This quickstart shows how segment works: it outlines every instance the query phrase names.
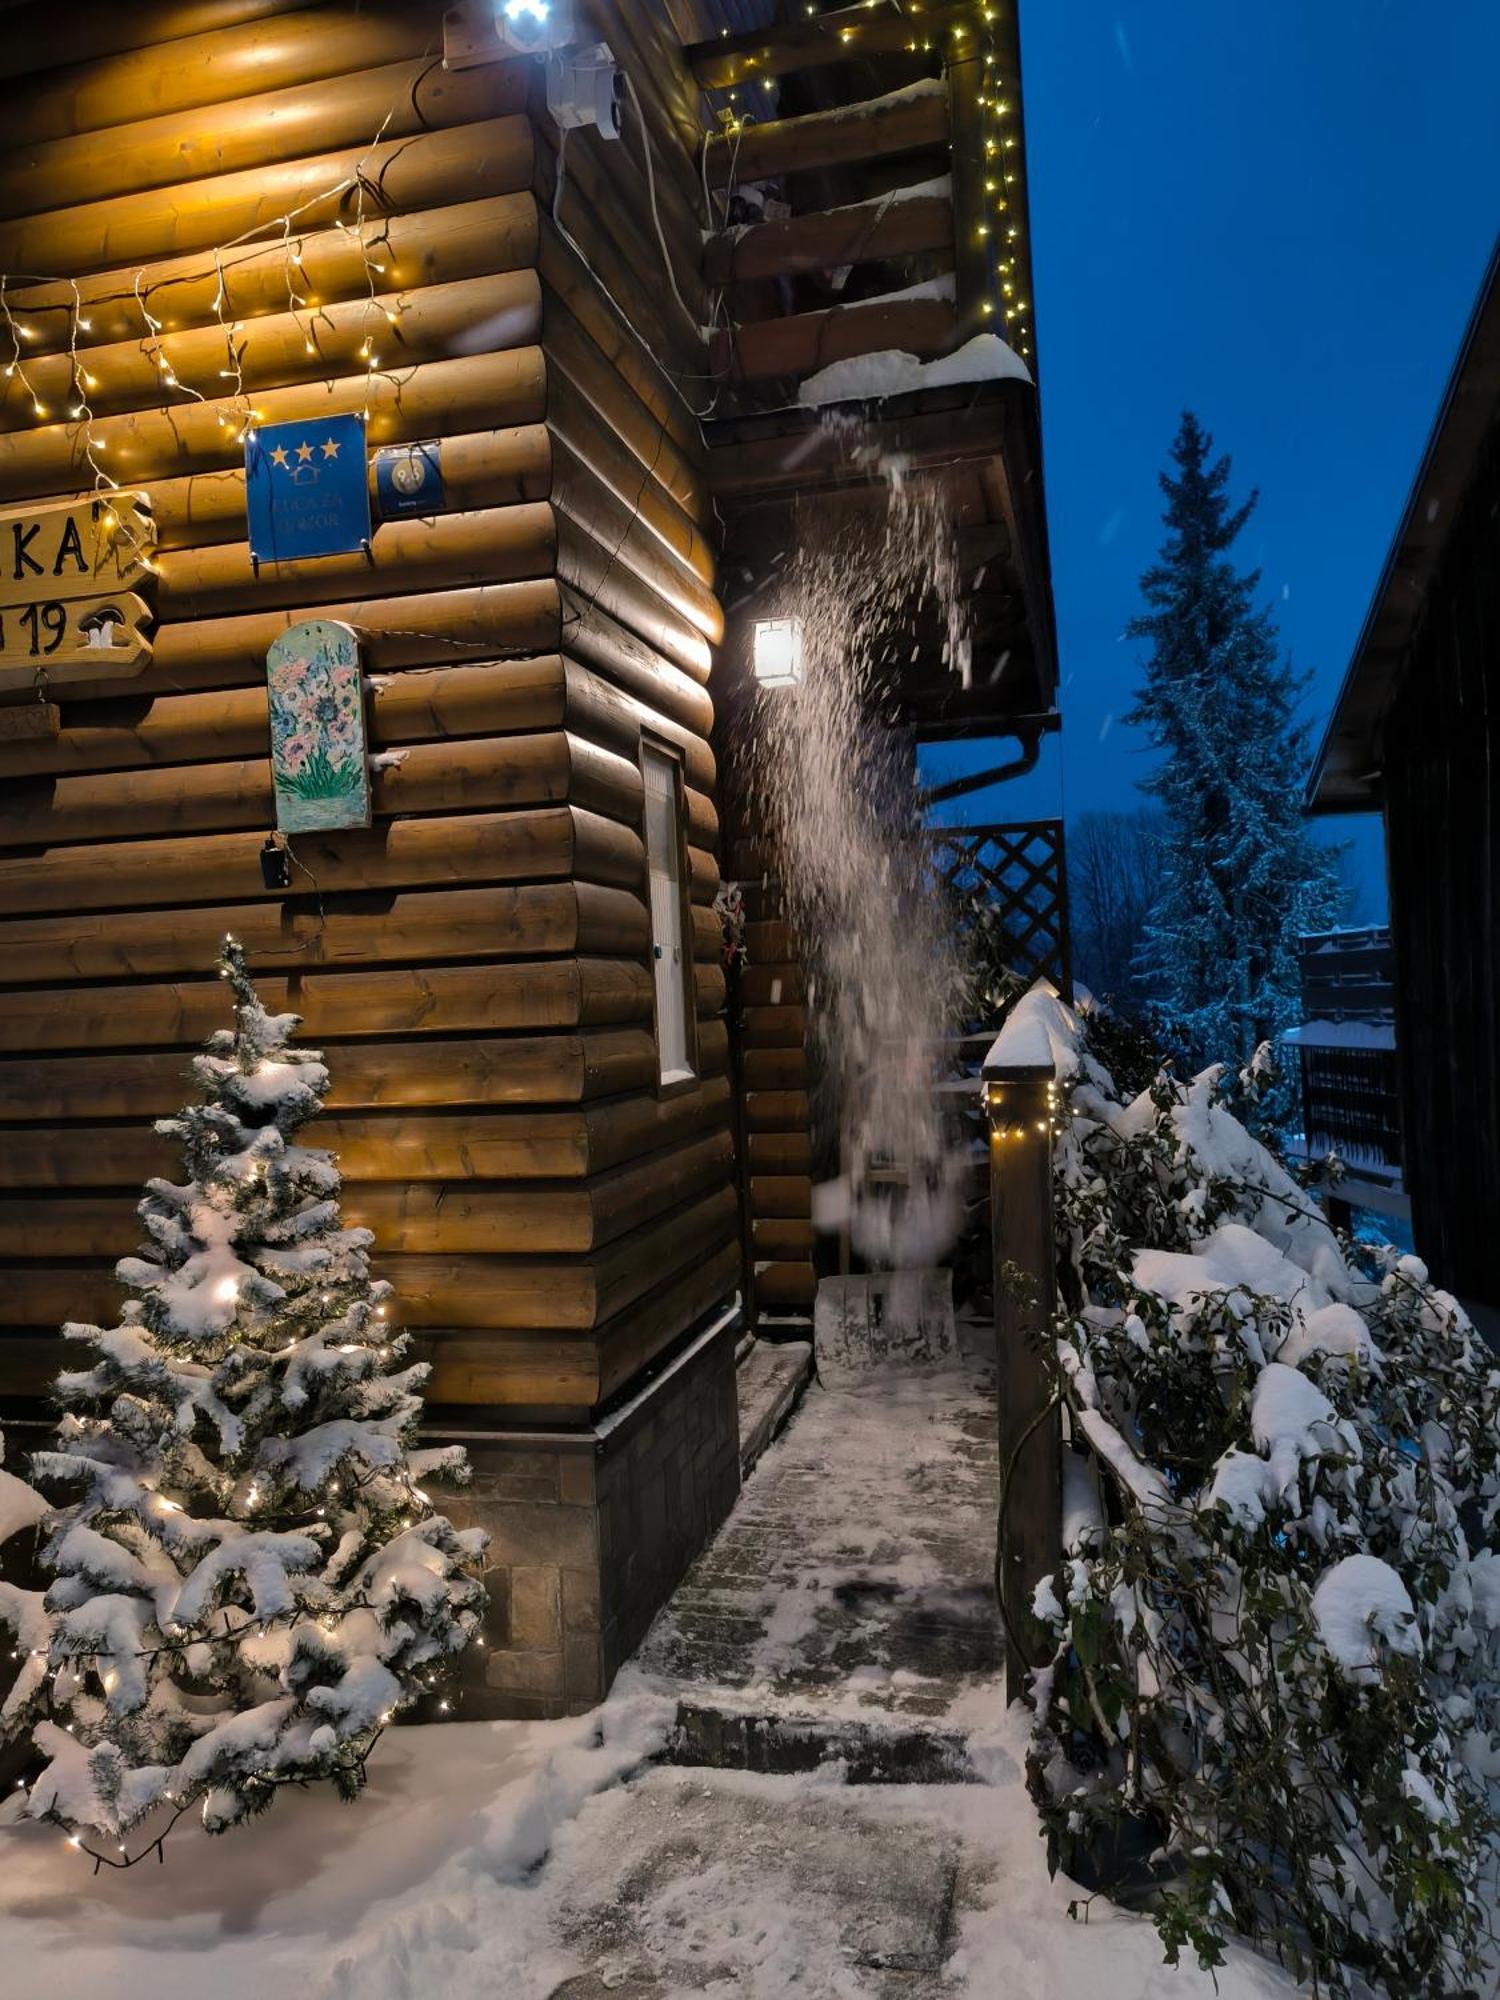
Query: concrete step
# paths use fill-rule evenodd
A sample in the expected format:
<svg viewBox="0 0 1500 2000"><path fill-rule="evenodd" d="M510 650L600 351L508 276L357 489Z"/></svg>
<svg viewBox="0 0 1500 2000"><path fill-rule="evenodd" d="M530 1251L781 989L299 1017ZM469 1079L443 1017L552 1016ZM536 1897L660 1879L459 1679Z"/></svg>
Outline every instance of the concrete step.
<svg viewBox="0 0 1500 2000"><path fill-rule="evenodd" d="M844 1782L853 1785L982 1782L968 1755L963 1732L929 1725L749 1711L686 1699L679 1701L675 1728L661 1760L670 1764L771 1774L806 1773L836 1763L842 1767Z"/></svg>
<svg viewBox="0 0 1500 2000"><path fill-rule="evenodd" d="M812 1346L806 1341L773 1342L753 1340L740 1359L737 1373L741 1472L746 1475L792 1414L812 1374Z"/></svg>

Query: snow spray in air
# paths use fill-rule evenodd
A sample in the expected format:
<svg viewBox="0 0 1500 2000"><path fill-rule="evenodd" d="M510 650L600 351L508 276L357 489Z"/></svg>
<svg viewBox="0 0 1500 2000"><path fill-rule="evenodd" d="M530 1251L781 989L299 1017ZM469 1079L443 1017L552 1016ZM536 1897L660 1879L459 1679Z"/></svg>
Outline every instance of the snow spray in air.
<svg viewBox="0 0 1500 2000"><path fill-rule="evenodd" d="M947 1138L934 1086L936 1045L956 1030L964 982L948 909L932 873L922 831L912 744L894 720L894 687L902 664L940 643L948 670L968 682L968 651L951 520L936 487L886 460L878 508L832 536L811 502L777 587L778 605L801 619L801 681L759 689L749 789L772 842L784 899L806 963L810 1022L818 1056L815 1120L840 1134L841 1178L819 1190L814 1217L825 1229L847 1225L853 1249L871 1263L908 1268L935 1263L949 1250L961 1227L965 1159ZM867 449L848 420L826 419L852 454Z"/></svg>

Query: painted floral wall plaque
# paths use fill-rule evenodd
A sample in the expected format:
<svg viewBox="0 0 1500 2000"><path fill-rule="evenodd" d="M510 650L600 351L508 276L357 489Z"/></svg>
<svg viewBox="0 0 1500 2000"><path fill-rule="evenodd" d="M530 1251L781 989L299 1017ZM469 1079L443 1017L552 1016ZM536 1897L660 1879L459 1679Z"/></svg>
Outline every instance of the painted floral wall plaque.
<svg viewBox="0 0 1500 2000"><path fill-rule="evenodd" d="M267 654L272 766L277 828L288 833L369 825L372 814L358 640L351 627L330 619L310 619L291 627L274 642Z"/></svg>

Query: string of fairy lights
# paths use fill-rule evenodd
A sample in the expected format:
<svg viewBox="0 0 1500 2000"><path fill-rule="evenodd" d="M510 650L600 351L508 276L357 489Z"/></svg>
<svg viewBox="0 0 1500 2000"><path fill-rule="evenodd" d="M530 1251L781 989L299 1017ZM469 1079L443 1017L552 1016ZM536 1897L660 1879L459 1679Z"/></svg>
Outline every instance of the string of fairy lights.
<svg viewBox="0 0 1500 2000"><path fill-rule="evenodd" d="M983 67L977 102L981 117L983 185L987 214L976 230L980 242L993 247L997 294L979 302L983 317L1002 319L1007 340L1025 360L1032 360L1035 323L1027 290L1026 212L1019 79L1006 68L1013 59L1013 43L1002 39L1002 12L992 0L976 0L961 12L950 5L925 5L923 0L860 0L860 9L884 18L893 10L911 25L904 52L916 56L938 55L945 64L978 58ZM745 131L757 122L751 81L725 87L719 108L720 136L737 144ZM845 20L836 31L853 56L859 53L860 25ZM753 80L762 93L775 93L780 78L771 73ZM806 0L805 15L816 20L828 12L813 0ZM835 10L843 15L854 11L846 6Z"/></svg>
<svg viewBox="0 0 1500 2000"><path fill-rule="evenodd" d="M403 379L382 350L381 335L399 329L407 304L404 293L389 294L382 285L401 276L388 251L389 223L383 213L374 228L368 207L375 186L363 163L378 147L395 112L390 111L354 170L283 213L206 252L201 268L183 269L179 259L155 279L150 261L138 266L129 280L88 300L76 275L0 272L0 323L9 349L0 365L0 382L17 383L38 428L61 423L71 436L73 462L86 469L96 496L109 496L134 483L119 476L116 443L94 405L102 386L91 336L100 307L129 307L138 325L137 346L154 373L157 392L147 411L194 403L212 411L228 446L244 445L264 418L247 384L244 337L247 319L233 310L234 270L280 244L288 314L309 360L321 357L319 321L337 330L327 306L360 303L379 323L365 327L354 355L365 380L362 415L368 427L377 378ZM318 299L303 257L307 237L335 232L361 258L362 276L330 302ZM216 325L223 338L223 361L211 378L188 379L170 344L173 332L194 333ZM208 320L190 314L178 329L152 307L158 292L214 282ZM129 509L110 507L102 517L105 529L129 546L136 562L149 573L157 569L143 531ZM44 362L65 356L68 389L59 404L35 379ZM61 291L68 297L24 305L18 315L16 300ZM59 313L65 314L65 336L58 339L49 325ZM330 221L307 219L334 210ZM335 212L347 201L352 218ZM128 333L107 344L122 344Z"/></svg>

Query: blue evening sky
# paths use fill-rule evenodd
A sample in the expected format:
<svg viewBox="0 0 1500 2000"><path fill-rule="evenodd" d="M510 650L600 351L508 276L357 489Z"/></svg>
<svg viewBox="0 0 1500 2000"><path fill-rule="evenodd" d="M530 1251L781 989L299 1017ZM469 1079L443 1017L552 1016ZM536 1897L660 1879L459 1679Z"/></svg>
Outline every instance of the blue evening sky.
<svg viewBox="0 0 1500 2000"><path fill-rule="evenodd" d="M1182 407L1191 405L1233 460L1235 488L1260 487L1261 506L1238 544L1244 561L1258 565L1289 656L1314 676L1307 709L1316 739L1340 681L1415 471L1500 220L1500 3L1488 0L1022 0L1024 86L1049 517L1062 664L1063 742L1052 739L1037 774L951 807L945 817L982 822L1132 805L1149 753L1122 723L1136 681L1138 649L1120 640L1161 533L1157 477ZM1368 817L1329 825L1353 836L1366 921L1383 913L1378 823ZM923 771L937 777L986 761L971 744L924 754Z"/></svg>

